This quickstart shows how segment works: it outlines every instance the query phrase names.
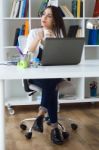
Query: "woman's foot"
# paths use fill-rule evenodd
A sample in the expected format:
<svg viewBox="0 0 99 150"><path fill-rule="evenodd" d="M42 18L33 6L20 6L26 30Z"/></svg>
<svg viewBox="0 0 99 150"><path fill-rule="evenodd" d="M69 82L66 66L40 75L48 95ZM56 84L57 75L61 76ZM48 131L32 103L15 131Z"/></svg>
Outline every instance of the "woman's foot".
<svg viewBox="0 0 99 150"><path fill-rule="evenodd" d="M60 145L64 143L64 139L61 131L59 128L55 128L51 130L51 139L54 144L56 144Z"/></svg>
<svg viewBox="0 0 99 150"><path fill-rule="evenodd" d="M39 132L43 132L43 120L44 116L42 115L40 116L38 116L34 122L33 127L34 130Z"/></svg>

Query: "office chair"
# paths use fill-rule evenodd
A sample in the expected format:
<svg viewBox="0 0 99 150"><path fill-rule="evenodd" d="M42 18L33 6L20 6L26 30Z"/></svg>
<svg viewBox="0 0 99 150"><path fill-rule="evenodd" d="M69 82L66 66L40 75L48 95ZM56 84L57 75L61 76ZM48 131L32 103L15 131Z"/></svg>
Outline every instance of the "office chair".
<svg viewBox="0 0 99 150"><path fill-rule="evenodd" d="M27 95L31 96L35 93L37 92L41 92L41 88L33 84L31 84L30 80L32 79L23 79L23 82L24 90L29 94ZM26 131L25 135L27 139L31 139L32 135L33 128L33 124L32 127L28 128L28 126L26 124L27 121L33 121L37 118L28 118L23 120L22 120L20 124L20 128L25 131ZM71 79L69 78L67 79L66 79L57 85L57 87L56 87L59 92L58 91L59 95L58 97L62 97L64 94L63 95L64 91L64 86L66 89L66 91L70 91L69 90L68 88L72 87L72 85L70 81ZM19 46L23 51L27 38L26 36L19 36L18 40L19 44ZM60 124L62 123L58 123L62 131L62 132L64 139L67 139L69 135L68 132L65 131L65 127L62 125ZM78 124L72 123L71 124L71 128L74 130L76 130L78 126L76 125ZM44 121L46 121L49 126L50 124L50 120L48 116L48 114L44 119ZM59 105L60 105L58 102L58 108L60 108ZM59 112L59 109L58 110Z"/></svg>
<svg viewBox="0 0 99 150"><path fill-rule="evenodd" d="M35 93L37 92L41 92L41 88L40 88L37 86L33 84L30 83L32 82L28 82L32 79L28 80L30 79L24 79L23 82L25 91L28 92L28 95L31 96ZM26 131L25 134L25 135L27 139L31 139L32 135L33 128L33 124L29 129L28 126L26 124L27 121L33 121L37 118L28 118L23 120L22 120L20 124L20 128L25 131ZM60 91L63 96L62 89L64 86L67 87L71 86L71 82L70 84L68 80L65 80L63 81L62 82L58 84L56 88L59 90L57 91ZM65 131L65 127L59 122L58 123L59 127L61 128L64 139L67 139L69 136L68 132ZM78 126L76 125L78 124L72 123L70 124L72 129L75 130L76 130ZM50 120L48 116L49 115L45 116L44 121L46 121L49 126L50 124ZM59 102L58 105L60 105ZM59 106L58 107L59 109Z"/></svg>

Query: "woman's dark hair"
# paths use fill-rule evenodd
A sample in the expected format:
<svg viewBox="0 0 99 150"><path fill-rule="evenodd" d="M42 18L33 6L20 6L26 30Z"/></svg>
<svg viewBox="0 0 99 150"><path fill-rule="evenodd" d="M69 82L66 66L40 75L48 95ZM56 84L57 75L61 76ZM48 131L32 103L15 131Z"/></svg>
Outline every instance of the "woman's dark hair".
<svg viewBox="0 0 99 150"><path fill-rule="evenodd" d="M63 37L66 37L66 31L63 19L61 15L61 13L59 7L51 6L49 6L45 9L50 8L52 10L52 14L54 19L55 25L53 27L54 33L55 33L57 37L61 37L61 32L63 35Z"/></svg>

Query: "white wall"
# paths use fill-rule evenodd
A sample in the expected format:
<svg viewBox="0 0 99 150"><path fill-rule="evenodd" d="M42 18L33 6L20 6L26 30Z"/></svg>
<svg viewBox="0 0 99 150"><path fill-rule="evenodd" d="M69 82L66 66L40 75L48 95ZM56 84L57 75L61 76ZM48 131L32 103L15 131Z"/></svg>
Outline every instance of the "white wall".
<svg viewBox="0 0 99 150"><path fill-rule="evenodd" d="M2 50L3 42L3 19L2 21L3 14L3 10L2 12L3 6L2 1L0 1L0 60L3 60L3 48Z"/></svg>

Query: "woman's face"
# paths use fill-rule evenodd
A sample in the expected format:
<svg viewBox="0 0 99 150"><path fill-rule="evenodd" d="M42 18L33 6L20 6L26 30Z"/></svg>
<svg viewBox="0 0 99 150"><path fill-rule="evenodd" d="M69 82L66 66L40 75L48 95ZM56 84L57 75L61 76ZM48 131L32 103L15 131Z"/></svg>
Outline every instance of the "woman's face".
<svg viewBox="0 0 99 150"><path fill-rule="evenodd" d="M54 21L52 11L50 8L47 8L43 13L42 17L41 18L41 26L47 29L53 29L53 27Z"/></svg>

